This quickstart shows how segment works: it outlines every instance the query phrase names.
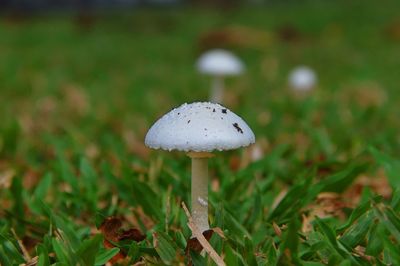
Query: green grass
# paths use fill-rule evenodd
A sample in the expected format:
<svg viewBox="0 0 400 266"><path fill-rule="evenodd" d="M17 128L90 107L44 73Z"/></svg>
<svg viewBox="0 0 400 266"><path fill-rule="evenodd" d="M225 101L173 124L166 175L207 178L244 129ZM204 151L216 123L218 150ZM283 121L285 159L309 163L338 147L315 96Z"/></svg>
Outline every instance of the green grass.
<svg viewBox="0 0 400 266"><path fill-rule="evenodd" d="M246 74L228 80L228 107L247 121L264 153L262 160L246 163L249 157L247 150L218 153L211 161L210 222L212 226L221 228L226 238L213 234L211 244L229 265L400 265L400 180L400 139L398 65L400 54L399 39L387 30L398 22L399 4L393 0L382 4L371 1L326 3L322 0L235 9L223 13L206 9L139 10L106 16L99 14L91 30L80 30L69 15L44 16L17 23L3 16L0 26L0 265L18 265L29 261L21 246L38 265L102 265L121 250L127 257L120 264L129 265L141 260L150 265L177 265L192 260L195 265L212 265L211 259L192 252L185 254L186 241L191 235L181 202L190 203L190 161L183 153L151 151L143 146L144 134L159 116L181 103L208 99L209 79L196 73L194 63L199 52L198 39L201 34L213 29L241 25L265 31L271 38L262 48L237 47L233 49L244 61L247 67ZM305 99L296 98L288 88L286 78L290 69L299 64L309 65L318 72L319 87ZM131 238L110 243L114 249L106 249L99 226L109 216L121 217L124 229L138 228L147 238L137 242ZM292 25L300 34L300 42L284 42L277 37L277 29L283 25Z"/></svg>

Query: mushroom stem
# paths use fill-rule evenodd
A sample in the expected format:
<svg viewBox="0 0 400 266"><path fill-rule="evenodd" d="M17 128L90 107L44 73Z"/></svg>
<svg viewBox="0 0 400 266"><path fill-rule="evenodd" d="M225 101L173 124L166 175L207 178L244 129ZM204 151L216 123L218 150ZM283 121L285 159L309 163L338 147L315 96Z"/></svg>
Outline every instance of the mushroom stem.
<svg viewBox="0 0 400 266"><path fill-rule="evenodd" d="M223 77L218 75L213 78L211 91L210 100L211 102L218 103L222 103L223 99L224 89L224 82Z"/></svg>
<svg viewBox="0 0 400 266"><path fill-rule="evenodd" d="M208 158L213 155L210 153L188 153L192 160L192 168L191 191L191 202L192 204L191 209L193 220L202 233L203 232L209 229L208 216Z"/></svg>

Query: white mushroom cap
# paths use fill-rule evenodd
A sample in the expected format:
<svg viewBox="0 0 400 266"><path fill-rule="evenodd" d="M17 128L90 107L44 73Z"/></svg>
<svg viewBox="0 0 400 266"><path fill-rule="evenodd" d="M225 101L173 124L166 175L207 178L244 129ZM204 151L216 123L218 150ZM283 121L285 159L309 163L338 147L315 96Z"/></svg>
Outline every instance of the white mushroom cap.
<svg viewBox="0 0 400 266"><path fill-rule="evenodd" d="M293 89L298 90L309 90L313 88L316 85L317 79L315 72L310 68L306 66L299 66L292 70L292 71L289 76L289 84Z"/></svg>
<svg viewBox="0 0 400 266"><path fill-rule="evenodd" d="M145 138L145 142L146 146L156 149L188 151L201 152L210 152L214 150L228 150L237 148L247 146L255 142L255 135L243 119L219 104L206 102L196 102L189 104L184 104L166 114L153 125L148 132Z"/></svg>
<svg viewBox="0 0 400 266"><path fill-rule="evenodd" d="M220 49L215 49L206 52L200 56L197 62L197 67L200 72L205 74L225 76L228 75L237 75L243 72L244 68L243 63L235 55L228 51Z"/></svg>

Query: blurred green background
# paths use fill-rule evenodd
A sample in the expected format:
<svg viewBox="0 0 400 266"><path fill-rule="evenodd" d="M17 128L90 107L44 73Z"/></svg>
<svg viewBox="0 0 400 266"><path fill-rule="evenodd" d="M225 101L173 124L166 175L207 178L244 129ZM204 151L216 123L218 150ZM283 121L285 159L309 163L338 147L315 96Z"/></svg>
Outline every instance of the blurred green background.
<svg viewBox="0 0 400 266"><path fill-rule="evenodd" d="M287 103L290 96L287 86L287 77L290 70L298 65L307 65L313 68L318 76L318 88L315 92L319 111L326 112L333 105L344 106L339 112L346 112L350 109L364 109L377 104L385 109L384 119L390 119L393 113L393 123L397 123L397 105L399 98L397 77L400 53L398 1L385 1L379 4L372 1L298 1L257 6L245 5L228 9L198 8L187 6L160 8L136 8L126 11L96 12L73 14L44 12L37 15L24 16L11 14L3 16L0 29L1 123L3 128L17 120L26 141L35 135L29 130L41 124L46 128L35 133L40 135L74 129L82 132L83 138L92 139L103 123L113 123L134 131L142 138L149 124L172 107L183 103L208 99L209 78L198 74L194 66L200 52L208 48L228 48L237 54L246 64L247 70L245 74L228 80L228 98L227 106L244 115L251 125L267 136L272 137L283 122L282 116L288 115L295 119L302 114L300 110L284 110L297 107ZM374 125L361 125L348 134L380 134L382 119L378 117ZM261 126L257 122L257 115L263 112L270 113L271 119L280 121ZM326 119L331 131L346 119ZM277 104L282 110L271 112ZM89 123L87 119L95 119L100 123ZM28 125L29 118L34 124ZM337 138L346 138L341 134Z"/></svg>
<svg viewBox="0 0 400 266"><path fill-rule="evenodd" d="M148 236L140 252L168 264L173 259L152 246L153 232L163 232L165 224L170 226L166 242L171 237L182 255L186 238L190 236L180 202L189 198L189 160L181 153L152 152L142 144L147 130L161 115L185 102L206 101L209 95L210 77L197 73L195 62L202 52L212 48L227 48L242 59L246 67L244 75L228 78L224 105L242 117L254 131L262 156L261 160L252 163L247 150L218 155L211 163L211 225L220 226L228 238L224 243L216 241L217 251L234 261L243 255L241 260L252 266L256 252L259 265L299 265L296 261L337 265L342 259L368 266L367 260L352 249L359 245L366 248L375 263L400 263L395 251L399 241L398 196L392 196L398 186L400 146L399 72L400 66L400 2L395 0L371 1L273 1L261 4L241 2L219 6L185 2L168 6L137 6L129 8L25 11L9 8L2 11L0 22L0 211L0 253L16 243L17 235L23 240L32 256L46 256L59 246L48 240L60 238L50 230L70 228L71 236L63 240L65 248L74 247L68 240L76 238L75 245L92 236L99 214L124 216ZM314 220L312 232L301 230L298 222L318 203L317 194L331 191L345 203L342 214L322 215L335 232L319 220ZM316 88L306 95L297 95L288 86L288 74L297 65L307 65L316 71L318 82ZM330 244L332 234L348 248L344 255L328 244L317 255L316 239ZM383 210L394 210L393 223L387 226ZM373 237L379 231L379 236L396 240L376 243ZM292 251L292 264L285 261L285 247ZM275 225L281 226L283 237L276 235ZM63 261L58 252L51 262ZM36 248L42 242L48 252ZM173 209L168 215L167 200ZM382 255L384 247L392 251ZM356 209L359 216L349 216ZM381 220L382 230L375 224ZM365 220L356 220L363 213ZM244 234L252 240L242 240ZM290 231L285 227L290 220ZM278 203L286 195L285 201Z"/></svg>

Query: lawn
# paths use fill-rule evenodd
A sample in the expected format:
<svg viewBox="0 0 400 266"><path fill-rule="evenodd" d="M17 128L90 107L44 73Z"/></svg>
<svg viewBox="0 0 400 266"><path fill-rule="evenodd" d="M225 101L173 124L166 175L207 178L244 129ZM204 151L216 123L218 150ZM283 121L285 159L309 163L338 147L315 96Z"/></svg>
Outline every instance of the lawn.
<svg viewBox="0 0 400 266"><path fill-rule="evenodd" d="M256 144L251 147L227 152L218 152L210 162L210 185L209 206L210 224L214 229L210 242L214 250L229 265L400 265L400 109L399 73L400 51L400 2L393 0L379 1L289 1L261 6L248 6L221 11L204 8L183 7L102 12L82 21L70 13L52 13L23 18L3 15L0 22L0 265L102 265L109 263L120 265L216 265L210 257L199 251L199 244L187 241L192 236L182 202L190 207L190 159L183 153L152 150L144 146L144 136L152 124L161 116L182 103L207 100L211 79L196 72L195 62L202 50L211 46L229 48L243 60L247 70L242 76L228 78L224 105L244 119L256 134ZM288 87L287 76L293 67L304 64L312 67L318 75L318 85L310 94L299 96ZM251 156L255 146L262 153L257 161ZM239 38L226 38L236 31ZM215 32L223 33L224 38L215 37Z"/></svg>

